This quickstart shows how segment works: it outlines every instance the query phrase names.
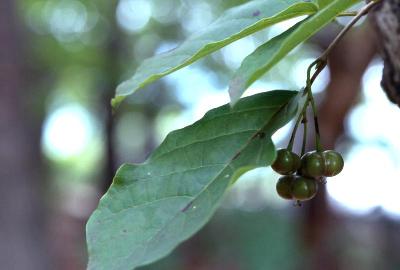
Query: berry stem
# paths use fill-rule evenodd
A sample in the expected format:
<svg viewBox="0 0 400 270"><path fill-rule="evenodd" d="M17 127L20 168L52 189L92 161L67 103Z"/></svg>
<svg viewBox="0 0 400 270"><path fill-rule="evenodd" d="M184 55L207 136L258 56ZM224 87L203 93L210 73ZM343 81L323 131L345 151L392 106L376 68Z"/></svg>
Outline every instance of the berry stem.
<svg viewBox="0 0 400 270"><path fill-rule="evenodd" d="M308 94L308 100L306 104L308 107L308 101L311 103L314 119L315 132L316 134L315 139L316 149L319 153L323 151L320 138L320 134L318 120L316 107L313 95L312 94L311 87L313 83L322 70L327 66L328 56L332 50L342 39L347 32L351 29L354 24L358 22L360 18L367 14L375 5L379 4L383 0L372 0L359 11L357 12L352 20L342 30L330 44L326 50L313 62L309 65L307 72L307 79L306 90ZM314 66L316 70L311 78L311 71ZM291 138L291 146L292 146L294 138ZM295 124L298 126L298 123Z"/></svg>
<svg viewBox="0 0 400 270"><path fill-rule="evenodd" d="M383 0L372 0L359 11L357 12L345 12L338 15L339 16L354 16L354 17L349 24L345 26L342 30L331 43L325 51L308 67L307 74L307 84L305 90L305 92L308 96L300 114L297 119L288 144L287 149L292 151L295 137L297 130L301 120L304 119L304 115L309 104L311 103L314 119L314 125L316 134L315 138L316 150L321 153L323 150L321 143L320 136L317 113L315 102L312 94L311 87L313 83L320 73L327 65L327 59L330 52L359 19L368 13L375 5L379 4ZM315 72L311 78L311 71L313 67L315 67Z"/></svg>
<svg viewBox="0 0 400 270"><path fill-rule="evenodd" d="M302 121L304 130L303 135L303 139L301 152L301 156L303 156L305 152L306 148L307 136L307 121L308 123L307 117L307 113L305 112L304 111Z"/></svg>
<svg viewBox="0 0 400 270"><path fill-rule="evenodd" d="M294 127L288 144L287 149L290 151L292 151L295 137L300 123L303 118L303 116L305 113L310 101L308 95L306 100L301 111L298 116Z"/></svg>
<svg viewBox="0 0 400 270"><path fill-rule="evenodd" d="M315 133L315 143L317 152L322 152L323 148L321 144L319 127L317 111L314 98L312 93L311 86L315 79L325 66L324 62L320 62L317 58L317 61L315 61L308 67L307 74L307 83L306 88L311 105L313 113L314 121ZM311 70L315 65L317 69L312 78L311 77Z"/></svg>

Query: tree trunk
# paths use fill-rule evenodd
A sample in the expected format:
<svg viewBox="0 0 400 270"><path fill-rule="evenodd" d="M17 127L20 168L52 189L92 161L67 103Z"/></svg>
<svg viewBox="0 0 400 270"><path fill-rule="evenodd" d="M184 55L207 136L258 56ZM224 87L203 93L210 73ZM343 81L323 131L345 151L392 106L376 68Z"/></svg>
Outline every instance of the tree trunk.
<svg viewBox="0 0 400 270"><path fill-rule="evenodd" d="M13 0L2 0L0 4L0 40L1 44L0 57L0 162L0 261L1 269L17 269L42 270L51 269L49 261L50 256L47 252L46 246L44 210L41 198L40 189L42 180L40 158L40 124L35 126L33 121L29 120L31 115L24 105L24 98L27 94L22 71L23 66L20 46L18 21Z"/></svg>
<svg viewBox="0 0 400 270"><path fill-rule="evenodd" d="M384 67L382 80L381 84L389 99L393 102L400 106L400 0L383 0L381 4L377 7L373 13L372 19L380 36L380 49L382 57L384 61Z"/></svg>

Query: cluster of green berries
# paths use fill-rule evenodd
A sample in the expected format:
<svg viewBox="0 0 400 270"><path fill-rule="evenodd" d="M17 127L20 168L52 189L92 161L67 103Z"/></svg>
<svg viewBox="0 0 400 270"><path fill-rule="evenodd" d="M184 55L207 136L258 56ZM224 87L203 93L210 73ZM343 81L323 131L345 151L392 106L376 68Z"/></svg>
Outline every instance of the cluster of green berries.
<svg viewBox="0 0 400 270"><path fill-rule="evenodd" d="M275 171L283 176L279 178L276 187L277 192L282 198L291 200L304 201L312 199L316 194L318 190L318 182L321 182L325 177L329 177L337 175L342 171L344 164L342 156L337 151L329 150L322 152L314 151L304 154L301 158L293 152L287 149L281 149L277 151L277 157L272 166Z"/></svg>

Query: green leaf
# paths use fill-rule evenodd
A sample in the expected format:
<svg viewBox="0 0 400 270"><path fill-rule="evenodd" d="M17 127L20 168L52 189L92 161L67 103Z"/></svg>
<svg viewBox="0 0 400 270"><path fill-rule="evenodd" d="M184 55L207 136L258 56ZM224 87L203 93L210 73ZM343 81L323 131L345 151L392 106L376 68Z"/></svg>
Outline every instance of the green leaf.
<svg viewBox="0 0 400 270"><path fill-rule="evenodd" d="M176 246L199 230L212 216L226 190L240 175L253 168L271 165L275 157L275 148L271 140L271 135L290 120L297 112L299 102L305 99L295 91L278 90L264 93L241 99L235 107L231 108L228 104L210 111L200 120L192 125L170 133L164 141L145 163L138 165L126 164L119 169L110 188L100 201L99 205L87 223L87 239L89 255L88 269L105 270L129 270L152 262L170 253Z"/></svg>
<svg viewBox="0 0 400 270"><path fill-rule="evenodd" d="M155 56L144 61L139 67L133 77L119 85L117 89L116 95L112 102L113 107L116 108L125 97L132 94L137 90L160 78L186 66L207 55L235 41L276 23L295 17L314 13L318 10L316 4L305 0L260 0L256 1L252 1L225 11L220 18L206 28L196 33L190 37L179 47L166 53Z"/></svg>
<svg viewBox="0 0 400 270"><path fill-rule="evenodd" d="M317 0L317 5L318 3L319 8L322 8L326 6L332 2L332 0Z"/></svg>
<svg viewBox="0 0 400 270"><path fill-rule="evenodd" d="M251 54L244 59L240 67L235 73L229 87L229 92L231 99L231 105L235 104L249 86L260 77L263 75L283 58L298 45L305 41L334 19L338 14L346 10L353 5L361 1L359 0L334 0L327 6L320 10L315 14L292 27L280 35L272 39L259 47Z"/></svg>

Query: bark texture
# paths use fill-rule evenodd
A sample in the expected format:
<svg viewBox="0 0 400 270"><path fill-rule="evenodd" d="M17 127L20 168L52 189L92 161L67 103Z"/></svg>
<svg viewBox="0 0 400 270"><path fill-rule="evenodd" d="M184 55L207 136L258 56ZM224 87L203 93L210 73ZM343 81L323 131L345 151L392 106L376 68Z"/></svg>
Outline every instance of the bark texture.
<svg viewBox="0 0 400 270"><path fill-rule="evenodd" d="M372 18L376 27L379 37L380 49L384 62L384 67L382 80L381 84L389 99L394 103L400 106L400 0L383 0L381 4L374 10Z"/></svg>

